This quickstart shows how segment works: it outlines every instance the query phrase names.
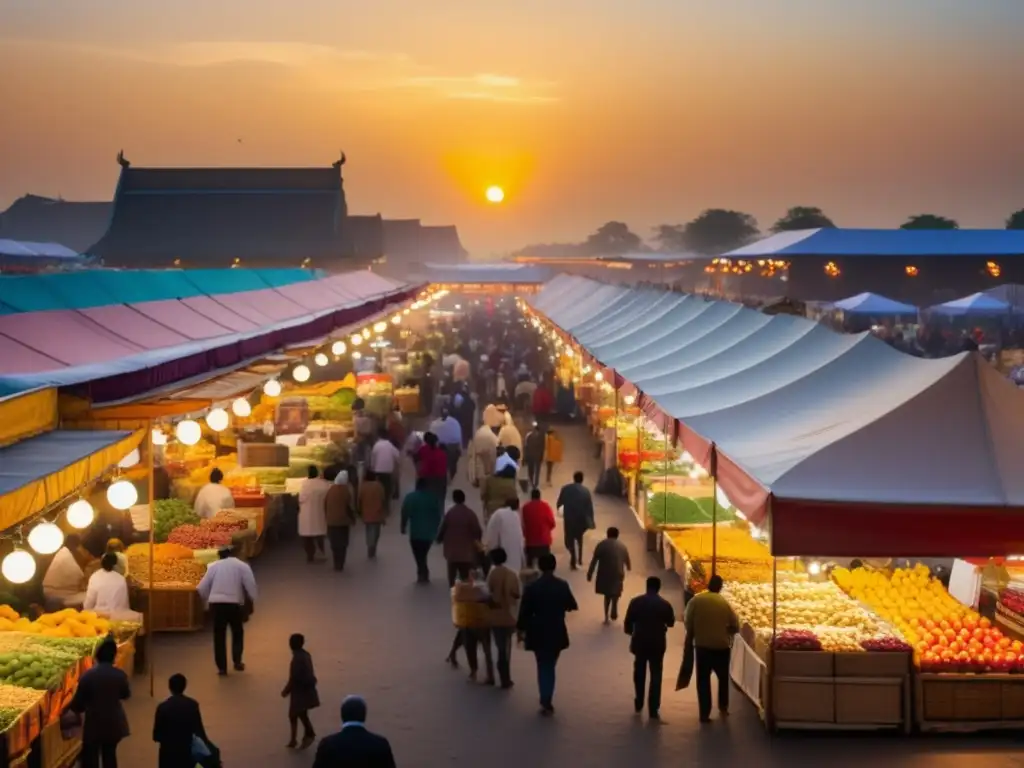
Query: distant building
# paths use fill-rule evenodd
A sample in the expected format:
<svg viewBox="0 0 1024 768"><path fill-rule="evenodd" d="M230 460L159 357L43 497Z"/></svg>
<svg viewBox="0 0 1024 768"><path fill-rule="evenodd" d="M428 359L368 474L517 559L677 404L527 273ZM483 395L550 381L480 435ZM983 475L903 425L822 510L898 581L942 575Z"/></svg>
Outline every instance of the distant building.
<svg viewBox="0 0 1024 768"><path fill-rule="evenodd" d="M102 237L109 224L113 206L111 202L72 202L31 194L27 194L19 198L0 214L0 239L41 243L57 243L77 253L82 253Z"/></svg>
<svg viewBox="0 0 1024 768"><path fill-rule="evenodd" d="M341 268L352 253L343 236L347 210L342 178L343 157L328 168L135 168L119 154L121 169L108 230L88 251L110 267L263 267L308 266L331 270Z"/></svg>
<svg viewBox="0 0 1024 768"><path fill-rule="evenodd" d="M454 264L463 262L468 254L461 243L456 226L424 226L419 219L409 219L389 220L385 219L383 223L384 231L384 257L381 271L398 274L410 268L417 268L429 262L433 263Z"/></svg>
<svg viewBox="0 0 1024 768"><path fill-rule="evenodd" d="M385 240L384 233L385 223L380 213L373 215L351 215L347 217L343 227L343 234L347 251L355 261L361 264L369 264L380 260L385 255Z"/></svg>

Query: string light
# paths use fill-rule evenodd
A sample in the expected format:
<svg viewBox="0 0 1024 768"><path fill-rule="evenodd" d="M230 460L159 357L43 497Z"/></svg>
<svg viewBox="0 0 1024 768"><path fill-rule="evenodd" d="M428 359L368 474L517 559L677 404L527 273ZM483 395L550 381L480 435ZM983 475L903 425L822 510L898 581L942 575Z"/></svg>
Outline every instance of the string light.
<svg viewBox="0 0 1024 768"><path fill-rule="evenodd" d="M64 534L58 526L50 522L41 522L31 529L27 538L28 544L34 551L42 555L51 555L58 551L64 542Z"/></svg>
<svg viewBox="0 0 1024 768"><path fill-rule="evenodd" d="M136 504L138 500L138 492L132 482L122 479L114 482L108 487L106 495L108 501L113 508L119 510L127 510Z"/></svg>
<svg viewBox="0 0 1024 768"><path fill-rule="evenodd" d="M95 518L95 511L91 504L85 499L79 499L71 504L68 508L66 514L66 520L71 527L78 529L83 529L89 526Z"/></svg>
<svg viewBox="0 0 1024 768"><path fill-rule="evenodd" d="M350 341L353 346L357 346L361 345L363 341L363 337L359 334L354 334L350 339Z"/></svg>
<svg viewBox="0 0 1024 768"><path fill-rule="evenodd" d="M269 397L276 397L280 395L282 390L280 382L276 379L270 379L263 385L263 393Z"/></svg>
<svg viewBox="0 0 1024 768"><path fill-rule="evenodd" d="M311 375L310 369L305 365L298 365L293 369L292 374L295 381L301 383L308 381Z"/></svg>
<svg viewBox="0 0 1024 768"><path fill-rule="evenodd" d="M347 350L347 346L344 341L338 340L333 343L331 347L331 351L333 355L339 356L344 354Z"/></svg>
<svg viewBox="0 0 1024 768"><path fill-rule="evenodd" d="M238 398L231 404L232 411L238 418L247 418L251 413L251 406L246 398Z"/></svg>
<svg viewBox="0 0 1024 768"><path fill-rule="evenodd" d="M327 355L323 353L317 353L314 358L314 363L320 367L324 367L328 365L329 359Z"/></svg>
<svg viewBox="0 0 1024 768"><path fill-rule="evenodd" d="M373 327L373 331L378 334L383 333L387 331L387 323L382 321L383 322L377 322Z"/></svg>
<svg viewBox="0 0 1024 768"><path fill-rule="evenodd" d="M183 444L189 446L197 444L201 438L202 431L200 426L195 420L187 419L178 423L176 427L175 434L178 441Z"/></svg>
<svg viewBox="0 0 1024 768"><path fill-rule="evenodd" d="M0 564L0 572L11 584L23 584L32 579L36 571L36 563L34 557L25 550L15 550L7 555Z"/></svg>
<svg viewBox="0 0 1024 768"><path fill-rule="evenodd" d="M230 422L229 414L222 408L213 408L207 415L205 420L208 427L215 432L220 432L227 428Z"/></svg>

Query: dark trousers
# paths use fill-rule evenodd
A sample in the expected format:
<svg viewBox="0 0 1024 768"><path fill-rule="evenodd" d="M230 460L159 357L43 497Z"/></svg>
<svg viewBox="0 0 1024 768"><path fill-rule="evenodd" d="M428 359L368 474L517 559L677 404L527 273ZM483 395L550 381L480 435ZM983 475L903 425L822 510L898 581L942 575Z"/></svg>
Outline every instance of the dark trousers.
<svg viewBox="0 0 1024 768"><path fill-rule="evenodd" d="M321 536L303 536L302 540L304 548L306 554L307 562L313 562L317 551L324 555L325 551L325 537Z"/></svg>
<svg viewBox="0 0 1024 768"><path fill-rule="evenodd" d="M525 549L526 561L527 567L532 568L542 555L550 553L550 546L527 546Z"/></svg>
<svg viewBox="0 0 1024 768"><path fill-rule="evenodd" d="M117 768L118 763L116 754L117 742L102 743L98 742L84 742L81 749L80 758L82 768Z"/></svg>
<svg viewBox="0 0 1024 768"><path fill-rule="evenodd" d="M526 464L528 480L529 483L532 488L538 488L540 484L541 468L542 461L527 461Z"/></svg>
<svg viewBox="0 0 1024 768"><path fill-rule="evenodd" d="M416 564L418 581L423 582L429 581L428 555L432 544L431 540L410 539L410 544Z"/></svg>
<svg viewBox="0 0 1024 768"><path fill-rule="evenodd" d="M485 628L483 629L466 629L462 630L465 651L470 672L475 675L478 670L478 664L477 647L482 647L484 656L486 680L494 680L494 666L491 647L490 630Z"/></svg>
<svg viewBox="0 0 1024 768"><path fill-rule="evenodd" d="M539 694L541 706L547 708L552 706L556 680L556 667L560 652L556 651L540 651L535 653Z"/></svg>
<svg viewBox="0 0 1024 768"><path fill-rule="evenodd" d="M474 564L462 562L447 562L447 571L449 586L454 588L456 578L463 581L468 580L470 572Z"/></svg>
<svg viewBox="0 0 1024 768"><path fill-rule="evenodd" d="M389 505L389 503L392 498L397 498L397 488L394 482L395 478L393 473L377 473L376 476L381 483L384 489L384 494L386 509Z"/></svg>
<svg viewBox="0 0 1024 768"><path fill-rule="evenodd" d="M243 607L237 604L216 603L211 605L210 609L213 615L214 629L214 651L216 667L222 672L227 670L226 637L229 626L232 638L232 660L235 665L241 664L244 648Z"/></svg>
<svg viewBox="0 0 1024 768"><path fill-rule="evenodd" d="M618 607L619 595L612 596L606 595L604 597L604 614L606 619L616 620L618 616Z"/></svg>
<svg viewBox="0 0 1024 768"><path fill-rule="evenodd" d="M378 544L380 538L382 525L381 523L365 523L365 534L368 557L375 558Z"/></svg>
<svg viewBox="0 0 1024 768"><path fill-rule="evenodd" d="M444 447L447 457L448 480L452 480L456 476L458 463L461 452L461 446L456 444L446 444Z"/></svg>
<svg viewBox="0 0 1024 768"><path fill-rule="evenodd" d="M338 571L344 570L350 538L350 526L328 526L328 538L330 542L334 569Z"/></svg>
<svg viewBox="0 0 1024 768"><path fill-rule="evenodd" d="M695 671L699 713L701 719L705 720L710 717L712 706L711 677L713 672L717 678L718 684L718 707L720 711L727 711L729 707L730 673L731 649L718 649L695 647Z"/></svg>
<svg viewBox="0 0 1024 768"><path fill-rule="evenodd" d="M654 655L636 654L634 660L634 672L635 704L638 712L643 706L646 683L647 670L650 670L650 686L647 692L647 702L648 710L651 715L657 715L660 709L663 665L664 653Z"/></svg>
<svg viewBox="0 0 1024 768"><path fill-rule="evenodd" d="M497 652L497 669L499 680L502 686L507 686L511 684L510 667L510 662L512 649L513 627L492 627L491 632Z"/></svg>
<svg viewBox="0 0 1024 768"><path fill-rule="evenodd" d="M439 500L439 504L443 515L446 501L448 484L447 477L432 477L428 479L428 489L435 493Z"/></svg>
<svg viewBox="0 0 1024 768"><path fill-rule="evenodd" d="M546 482L550 485L552 482L552 475L554 466L554 462L548 461L546 464Z"/></svg>
<svg viewBox="0 0 1024 768"><path fill-rule="evenodd" d="M564 535L564 543L570 554L570 568L574 569L579 565L583 565L583 542L584 532L565 530Z"/></svg>

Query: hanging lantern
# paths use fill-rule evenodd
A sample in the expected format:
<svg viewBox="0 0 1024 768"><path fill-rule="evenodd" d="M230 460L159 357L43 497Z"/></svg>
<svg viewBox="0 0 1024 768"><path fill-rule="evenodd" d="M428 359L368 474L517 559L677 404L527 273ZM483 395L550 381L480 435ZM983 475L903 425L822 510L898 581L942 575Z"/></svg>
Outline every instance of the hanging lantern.
<svg viewBox="0 0 1024 768"><path fill-rule="evenodd" d="M127 510L136 504L138 500L138 492L134 484L129 481L121 479L114 482L108 487L106 497L112 508L119 510Z"/></svg>
<svg viewBox="0 0 1024 768"><path fill-rule="evenodd" d="M295 381L301 383L308 381L311 375L310 369L305 365L300 365L293 368L292 375Z"/></svg>
<svg viewBox="0 0 1024 768"><path fill-rule="evenodd" d="M354 334L350 339L350 341L353 346L359 346L363 341L363 337L359 334Z"/></svg>
<svg viewBox="0 0 1024 768"><path fill-rule="evenodd" d="M361 334L364 339L369 339L371 334L370 329L368 328L364 328Z"/></svg>
<svg viewBox="0 0 1024 768"><path fill-rule="evenodd" d="M251 413L251 406L246 398L238 398L231 404L232 411L237 417L242 418L248 417Z"/></svg>
<svg viewBox="0 0 1024 768"><path fill-rule="evenodd" d="M353 351L352 356L352 360L356 361L360 360L362 358L362 354L357 350L358 351Z"/></svg>
<svg viewBox="0 0 1024 768"><path fill-rule="evenodd" d="M93 521L95 517L95 512L91 504L87 501L83 499L79 499L71 504L66 511L66 520L71 527L78 529L83 529L89 526Z"/></svg>
<svg viewBox="0 0 1024 768"><path fill-rule="evenodd" d="M387 331L387 323L382 321L383 322L377 322L373 327L373 331L378 334L381 334Z"/></svg>
<svg viewBox="0 0 1024 768"><path fill-rule="evenodd" d="M398 326L402 321L402 314L395 314L391 319L392 324Z"/></svg>
<svg viewBox="0 0 1024 768"><path fill-rule="evenodd" d="M167 441L167 436L161 429L155 428L151 431L152 443L159 446L166 445Z"/></svg>
<svg viewBox="0 0 1024 768"><path fill-rule="evenodd" d="M635 402L635 395L627 395L624 399L625 404L628 406L633 406Z"/></svg>
<svg viewBox="0 0 1024 768"><path fill-rule="evenodd" d="M409 315L411 311L410 308L405 308L402 314L405 315Z"/></svg>
<svg viewBox="0 0 1024 768"><path fill-rule="evenodd" d="M140 463L141 459L139 448L135 448L117 463L119 468L130 468Z"/></svg>
<svg viewBox="0 0 1024 768"><path fill-rule="evenodd" d="M317 366L324 367L328 365L329 359L327 355L323 353L319 353L314 357L314 361Z"/></svg>
<svg viewBox="0 0 1024 768"><path fill-rule="evenodd" d="M347 350L347 346L344 341L338 340L333 343L331 347L331 351L333 355L339 356L344 354Z"/></svg>
<svg viewBox="0 0 1024 768"><path fill-rule="evenodd" d="M599 371L594 375L595 381L599 382L603 381L604 377L602 372L600 371Z"/></svg>
<svg viewBox="0 0 1024 768"><path fill-rule="evenodd" d="M29 533L27 539L29 546L37 553L43 555L49 555L58 551L64 543L64 534L58 526L49 522L40 522Z"/></svg>
<svg viewBox="0 0 1024 768"><path fill-rule="evenodd" d="M195 420L187 419L178 423L175 432L176 437L179 442L185 445L194 445L198 443L201 438L202 432L200 425Z"/></svg>
<svg viewBox="0 0 1024 768"><path fill-rule="evenodd" d="M220 432L227 428L230 422L229 414L222 408L214 408L206 415L206 422L210 429L216 432Z"/></svg>
<svg viewBox="0 0 1024 768"><path fill-rule="evenodd" d="M270 379L264 384L263 391L264 394L269 397L278 397L281 393L282 390L280 382L276 379Z"/></svg>
<svg viewBox="0 0 1024 768"><path fill-rule="evenodd" d="M25 550L15 550L6 556L0 564L0 572L11 584L23 584L32 579L36 571L36 563L34 557Z"/></svg>

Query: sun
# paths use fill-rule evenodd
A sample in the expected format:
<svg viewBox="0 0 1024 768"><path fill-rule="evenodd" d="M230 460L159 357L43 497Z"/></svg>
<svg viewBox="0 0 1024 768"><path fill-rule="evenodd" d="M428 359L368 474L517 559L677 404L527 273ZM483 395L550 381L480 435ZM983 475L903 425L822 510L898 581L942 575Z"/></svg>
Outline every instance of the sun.
<svg viewBox="0 0 1024 768"><path fill-rule="evenodd" d="M504 190L499 186L494 185L487 188L485 194L486 198L490 203L497 204L503 202L505 195Z"/></svg>

